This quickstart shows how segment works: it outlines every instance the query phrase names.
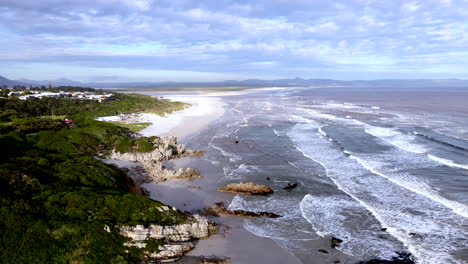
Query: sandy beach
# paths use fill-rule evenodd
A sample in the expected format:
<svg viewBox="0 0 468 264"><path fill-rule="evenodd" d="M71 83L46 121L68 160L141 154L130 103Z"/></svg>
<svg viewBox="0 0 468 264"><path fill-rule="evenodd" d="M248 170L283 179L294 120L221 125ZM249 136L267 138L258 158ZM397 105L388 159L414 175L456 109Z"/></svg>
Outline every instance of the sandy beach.
<svg viewBox="0 0 468 264"><path fill-rule="evenodd" d="M142 113L137 120L139 122L149 122L153 124L140 131L143 136L176 136L181 143L188 136L201 130L214 120L222 116L224 112L223 108L223 104L220 98L197 95L194 96L180 95L175 94L165 98L175 101L185 102L191 104L191 106L183 110L163 116L162 117L155 114Z"/></svg>
<svg viewBox="0 0 468 264"><path fill-rule="evenodd" d="M195 249L188 253L187 256L213 256L227 257L231 259L231 263L301 263L297 258L278 245L273 240L256 236L246 230L243 226L243 218L235 217L217 217L212 219L220 225L220 234L198 242ZM170 181L158 184L148 183L143 185L150 193L150 197L175 207L184 211L195 212L221 201L228 203L236 195L217 192L219 185L219 171L215 170L205 159L196 157L168 161L165 165L169 168L174 169L191 167L197 169L203 177L199 180L189 181ZM201 133L212 122L224 114L223 105L220 96L227 96L232 93L226 94L217 93L217 94L190 96L181 95L165 96L167 98L192 104L189 108L162 117L150 114L143 114L138 122L149 122L154 123L140 132L145 136L177 136L180 141L184 143L190 140L190 135ZM191 263L190 257L186 257L176 263Z"/></svg>

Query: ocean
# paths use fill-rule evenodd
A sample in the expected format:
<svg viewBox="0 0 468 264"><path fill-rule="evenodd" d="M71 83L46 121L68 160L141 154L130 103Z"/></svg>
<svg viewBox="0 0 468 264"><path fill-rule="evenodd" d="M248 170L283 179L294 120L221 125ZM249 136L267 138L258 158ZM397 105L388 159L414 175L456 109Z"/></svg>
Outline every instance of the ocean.
<svg viewBox="0 0 468 264"><path fill-rule="evenodd" d="M229 209L273 212L283 216L279 218L244 219L244 228L258 236L270 238L295 255L305 264L316 251L309 248L310 241L334 237L344 240L337 250L358 260L367 261L372 259L391 260L410 255L416 259L416 263L468 263L468 91L460 89L350 88L294 88L259 90L221 98L225 105L225 114L206 129L187 140L188 147L207 151L204 159L223 172L218 177L220 185L243 181L251 181L270 186L274 191L273 195L262 197L236 195L229 204ZM297 183L298 187L292 190L282 189L288 183Z"/></svg>

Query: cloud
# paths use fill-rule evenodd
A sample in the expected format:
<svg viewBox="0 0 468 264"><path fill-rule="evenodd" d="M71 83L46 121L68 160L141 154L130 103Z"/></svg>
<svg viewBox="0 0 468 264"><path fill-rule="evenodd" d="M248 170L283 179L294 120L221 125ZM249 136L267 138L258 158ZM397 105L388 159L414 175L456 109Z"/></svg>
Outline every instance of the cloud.
<svg viewBox="0 0 468 264"><path fill-rule="evenodd" d="M115 76L105 70L115 68L141 71L143 77L149 71L209 72L215 76L234 74L236 76L294 74L307 78L312 73L325 73L335 76L357 69L362 73L380 71L384 73L400 74L405 71L412 72L416 69L423 74L426 69L450 69L459 77L466 76L466 64L451 53L465 54L468 43L468 25L465 21L468 14L468 6L464 0L369 1L353 0L318 1L302 0L261 0L248 2L240 0L214 0L200 1L178 0L43 0L39 1L17 0L1 0L0 5L0 54L0 73L6 70L7 64L25 65L40 64L73 66L102 72L101 76ZM12 75L23 77L31 73L18 71ZM427 78L434 74L434 70L427 70ZM89 76L96 75L91 70Z"/></svg>

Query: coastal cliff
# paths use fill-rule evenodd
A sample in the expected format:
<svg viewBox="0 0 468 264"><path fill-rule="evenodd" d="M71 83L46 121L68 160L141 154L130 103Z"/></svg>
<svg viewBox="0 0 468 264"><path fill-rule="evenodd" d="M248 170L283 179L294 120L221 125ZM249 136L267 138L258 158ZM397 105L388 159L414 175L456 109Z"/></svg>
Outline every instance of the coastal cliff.
<svg viewBox="0 0 468 264"><path fill-rule="evenodd" d="M199 215L189 215L187 220L180 224L172 225L159 225L151 224L148 226L141 225L131 226L117 226L120 235L131 239L123 244L129 248L136 248L141 249L148 262L169 262L177 260L194 248L194 240L206 238L217 232L216 224ZM168 169L163 166L162 162L180 157L201 155L201 152L186 150L184 145L178 144L176 137L154 137L144 137L133 139L111 151L109 155L110 159L137 162L141 164L127 168L128 175L137 183L152 181L159 182L176 179L181 180L189 180L201 177L197 171L190 168L174 170ZM162 206L157 209L161 213L165 213L178 212L176 208L167 206ZM106 227L105 230L110 232L110 227Z"/></svg>
<svg viewBox="0 0 468 264"><path fill-rule="evenodd" d="M132 226L117 226L120 232L120 235L131 239L131 241L125 243L124 246L131 247L146 248L149 241L161 241L165 244L158 245L157 250L150 250L144 254L148 257L148 261L159 261L168 262L177 260L190 250L194 248L194 240L207 238L211 235L217 233L217 228L215 223L206 219L198 215L192 215L187 223L169 226L151 225L146 227L142 225ZM161 210L175 210L164 205Z"/></svg>
<svg viewBox="0 0 468 264"><path fill-rule="evenodd" d="M151 137L147 138L139 138L140 142L133 143L134 147L128 147L126 152L121 152L117 150L112 150L109 156L112 159L136 162L140 162L143 165L134 166L129 172L130 176L135 179L150 179L155 182L162 182L168 180L189 180L201 177L197 171L190 168L174 170L168 169L163 166L161 162L173 159L188 156L198 156L203 154L202 152L190 150L186 150L184 144L177 144L177 140L176 137ZM141 151L139 147L142 143L147 144L145 151Z"/></svg>
<svg viewBox="0 0 468 264"><path fill-rule="evenodd" d="M186 150L184 144L177 144L177 137L161 137L153 136L151 137L143 137L132 140L134 141L125 142L110 152L109 158L112 159L136 162L149 163L154 163L187 156L198 156L204 154L200 151Z"/></svg>

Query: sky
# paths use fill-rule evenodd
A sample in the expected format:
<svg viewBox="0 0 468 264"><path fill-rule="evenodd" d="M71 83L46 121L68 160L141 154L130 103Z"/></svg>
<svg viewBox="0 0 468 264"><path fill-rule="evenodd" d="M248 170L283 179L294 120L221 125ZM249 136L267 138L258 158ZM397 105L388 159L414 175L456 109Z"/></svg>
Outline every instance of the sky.
<svg viewBox="0 0 468 264"><path fill-rule="evenodd" d="M329 78L343 80L367 79L468 78L468 0L278 0L49 0L0 0L0 75L12 79L48 80L62 78L90 82L171 81L216 81L225 80L295 78Z"/></svg>

